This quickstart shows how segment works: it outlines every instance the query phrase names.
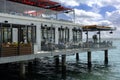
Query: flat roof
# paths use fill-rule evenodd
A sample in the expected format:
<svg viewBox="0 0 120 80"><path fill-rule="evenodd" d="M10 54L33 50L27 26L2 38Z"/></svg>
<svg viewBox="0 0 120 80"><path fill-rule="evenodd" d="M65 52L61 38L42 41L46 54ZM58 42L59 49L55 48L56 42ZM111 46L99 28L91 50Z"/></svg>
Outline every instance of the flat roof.
<svg viewBox="0 0 120 80"><path fill-rule="evenodd" d="M84 25L86 26L82 26L83 31L96 31L100 30L101 31L105 31L116 30L115 26L114 28L112 27L105 26L93 25Z"/></svg>

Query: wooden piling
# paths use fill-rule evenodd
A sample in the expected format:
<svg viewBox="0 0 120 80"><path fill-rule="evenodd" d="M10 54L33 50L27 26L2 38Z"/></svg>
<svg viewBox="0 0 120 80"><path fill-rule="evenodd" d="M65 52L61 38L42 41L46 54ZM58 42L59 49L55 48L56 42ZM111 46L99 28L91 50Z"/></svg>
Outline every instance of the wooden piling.
<svg viewBox="0 0 120 80"><path fill-rule="evenodd" d="M62 55L62 66L66 66L66 55Z"/></svg>
<svg viewBox="0 0 120 80"><path fill-rule="evenodd" d="M24 77L26 72L25 71L25 63L24 62L20 62L20 76L23 77Z"/></svg>
<svg viewBox="0 0 120 80"><path fill-rule="evenodd" d="M79 61L79 53L76 53L76 61Z"/></svg>
<svg viewBox="0 0 120 80"><path fill-rule="evenodd" d="M91 60L91 52L89 50L87 54L88 58L88 68L91 68L92 67Z"/></svg>
<svg viewBox="0 0 120 80"><path fill-rule="evenodd" d="M104 55L104 63L107 64L108 64L108 50L105 50L104 53L105 57Z"/></svg>
<svg viewBox="0 0 120 80"><path fill-rule="evenodd" d="M55 66L58 67L59 65L59 55L55 56L54 55Z"/></svg>
<svg viewBox="0 0 120 80"><path fill-rule="evenodd" d="M66 79L66 55L62 55L62 79Z"/></svg>

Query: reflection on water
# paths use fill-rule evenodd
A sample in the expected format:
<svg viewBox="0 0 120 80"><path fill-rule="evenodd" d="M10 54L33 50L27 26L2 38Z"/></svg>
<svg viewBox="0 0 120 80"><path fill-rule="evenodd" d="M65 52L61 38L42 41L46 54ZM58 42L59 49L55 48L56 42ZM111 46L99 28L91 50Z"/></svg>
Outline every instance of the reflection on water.
<svg viewBox="0 0 120 80"><path fill-rule="evenodd" d="M31 67L30 69L27 65L26 67L27 71L28 71L24 79L20 77L19 76L19 70L15 66L9 67L6 65L5 65L1 68L0 69L0 76L1 74L0 80L21 80L19 79L24 80L119 80L120 78L120 54L119 49L120 51L120 45L117 44L120 43L120 41L117 41L114 43L117 47L117 49L113 50L109 50L109 61L108 65L105 65L104 62L104 52L102 51L96 52L92 52L92 68L89 70L87 67L87 55L86 53L82 53L78 56L80 56L80 60L76 62L75 55L67 56L67 60L66 69L65 66L63 71L61 66L55 68L54 61L53 57L46 58L40 59L38 63L36 64L30 63Z"/></svg>

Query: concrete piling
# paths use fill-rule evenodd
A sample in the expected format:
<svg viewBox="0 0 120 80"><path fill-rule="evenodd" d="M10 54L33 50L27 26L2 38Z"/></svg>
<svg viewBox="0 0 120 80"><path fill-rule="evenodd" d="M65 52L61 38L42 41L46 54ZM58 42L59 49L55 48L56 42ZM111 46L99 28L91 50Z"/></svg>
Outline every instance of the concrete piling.
<svg viewBox="0 0 120 80"><path fill-rule="evenodd" d="M76 61L79 61L79 53L76 53Z"/></svg>
<svg viewBox="0 0 120 80"><path fill-rule="evenodd" d="M107 64L108 64L108 50L105 50L104 53L105 57L104 55L104 63Z"/></svg>
<svg viewBox="0 0 120 80"><path fill-rule="evenodd" d="M20 76L23 77L24 77L26 72L25 71L25 63L24 62L20 62Z"/></svg>
<svg viewBox="0 0 120 80"><path fill-rule="evenodd" d="M91 52L89 50L87 54L88 58L88 68L91 68L92 67L91 58Z"/></svg>
<svg viewBox="0 0 120 80"><path fill-rule="evenodd" d="M62 78L65 79L66 79L66 55L62 55Z"/></svg>
<svg viewBox="0 0 120 80"><path fill-rule="evenodd" d="M57 67L58 67L60 62L59 59L59 55L55 56L54 55L55 65Z"/></svg>

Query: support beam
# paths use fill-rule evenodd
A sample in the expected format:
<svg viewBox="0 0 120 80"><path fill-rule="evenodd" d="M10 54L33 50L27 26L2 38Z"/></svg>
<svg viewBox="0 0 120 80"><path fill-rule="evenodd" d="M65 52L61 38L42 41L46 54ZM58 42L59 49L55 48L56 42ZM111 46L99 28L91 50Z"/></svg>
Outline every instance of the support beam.
<svg viewBox="0 0 120 80"><path fill-rule="evenodd" d="M91 52L89 50L87 54L88 58L88 68L91 68L92 67L91 60Z"/></svg>
<svg viewBox="0 0 120 80"><path fill-rule="evenodd" d="M33 69L31 68L33 68L32 65L33 65L32 62L28 62L28 73L31 74Z"/></svg>
<svg viewBox="0 0 120 80"><path fill-rule="evenodd" d="M105 55L104 60L105 64L108 64L108 50L105 50L104 53Z"/></svg>
<svg viewBox="0 0 120 80"><path fill-rule="evenodd" d="M62 55L62 79L66 79L66 55Z"/></svg>
<svg viewBox="0 0 120 80"><path fill-rule="evenodd" d="M25 76L25 63L24 62L20 62L20 76L23 77Z"/></svg>
<svg viewBox="0 0 120 80"><path fill-rule="evenodd" d="M55 67L59 67L59 55L55 56L54 57L55 63Z"/></svg>
<svg viewBox="0 0 120 80"><path fill-rule="evenodd" d="M79 61L79 53L76 53L76 61Z"/></svg>
<svg viewBox="0 0 120 80"><path fill-rule="evenodd" d="M66 55L62 55L62 66L66 66Z"/></svg>

